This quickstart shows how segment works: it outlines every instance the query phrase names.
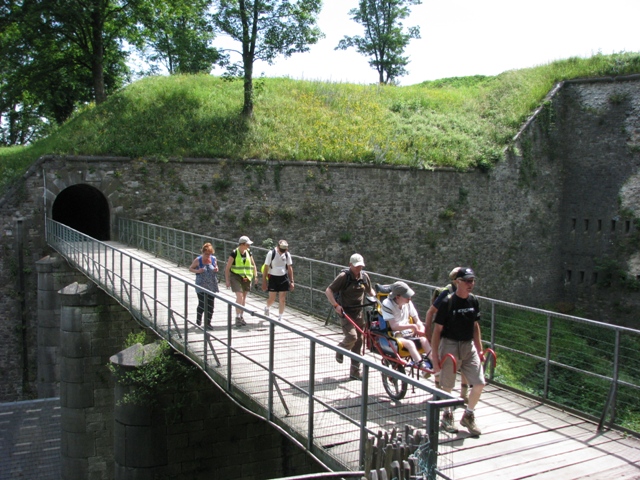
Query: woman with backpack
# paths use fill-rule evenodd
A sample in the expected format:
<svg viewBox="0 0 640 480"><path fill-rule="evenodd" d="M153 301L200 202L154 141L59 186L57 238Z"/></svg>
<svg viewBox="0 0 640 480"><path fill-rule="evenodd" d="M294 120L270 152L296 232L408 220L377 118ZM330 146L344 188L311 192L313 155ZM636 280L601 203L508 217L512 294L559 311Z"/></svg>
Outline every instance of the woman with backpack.
<svg viewBox="0 0 640 480"><path fill-rule="evenodd" d="M276 293L278 294L279 312L278 320L281 321L284 313L287 292L294 289L292 259L288 250L289 246L287 241L282 239L278 241L278 245L267 253L264 264L262 268L262 290L269 292L266 306L263 313L268 317L270 314L270 307L275 303L276 297Z"/></svg>

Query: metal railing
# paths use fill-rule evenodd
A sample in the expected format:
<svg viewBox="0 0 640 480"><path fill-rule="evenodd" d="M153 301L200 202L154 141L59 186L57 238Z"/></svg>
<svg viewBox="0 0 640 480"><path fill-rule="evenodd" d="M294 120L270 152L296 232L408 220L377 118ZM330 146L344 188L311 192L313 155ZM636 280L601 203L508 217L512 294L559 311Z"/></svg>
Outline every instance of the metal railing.
<svg viewBox="0 0 640 480"><path fill-rule="evenodd" d="M195 283L124 250L94 239L55 221L46 219L47 242L73 265L124 306L141 325L151 329L200 368L229 395L279 428L332 470L360 470L364 463L365 446L369 438L389 424L402 425L418 409L420 417L429 419L427 432L433 460L427 477L444 476L438 464L439 410L444 407L462 405L461 399L385 367L368 358L358 356L314 335L242 307L221 295L212 293L218 306L222 303L226 308L226 326L199 328L192 319L195 311ZM183 232L152 229L158 235L152 243L153 235L137 236L133 227L142 228L137 222L120 223L122 237L137 246L165 256L175 255L181 265L190 264L194 249L199 251L201 236L188 241ZM332 390L346 388L343 380L335 379L335 356L337 352L358 360L363 366L362 382L347 382L355 391L350 395L331 395ZM390 402L378 382L369 382L373 373L386 375L408 383L413 393L402 407ZM239 340L233 326L233 312L236 307L242 308L264 324L266 333L251 335L249 346ZM215 240L218 248L223 242Z"/></svg>
<svg viewBox="0 0 640 480"><path fill-rule="evenodd" d="M622 327L577 317L478 296L481 305L483 338L485 345L491 347L499 357L497 368L488 372L488 378L495 383L511 388L534 398L561 406L599 421L599 428L615 426L636 434L640 433L640 405L637 400L640 389L640 330ZM155 254L180 265L188 265L199 252L203 243L211 242L214 246L222 270L231 251L238 245L234 242L205 236L142 222L120 218L118 224L120 241ZM344 266L293 255L296 289L288 297L288 303L299 309L321 317L337 319L329 307L324 291ZM426 313L435 286L422 283L405 280L416 292L413 300L419 312ZM367 271L373 283L391 283L401 279ZM253 245L254 258L259 269L269 249Z"/></svg>

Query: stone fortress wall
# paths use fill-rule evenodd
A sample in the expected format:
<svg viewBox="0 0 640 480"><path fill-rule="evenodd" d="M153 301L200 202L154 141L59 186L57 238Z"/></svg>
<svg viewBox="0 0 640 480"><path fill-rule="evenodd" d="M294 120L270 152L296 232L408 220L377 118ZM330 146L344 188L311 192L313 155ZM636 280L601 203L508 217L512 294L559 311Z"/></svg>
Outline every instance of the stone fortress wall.
<svg viewBox="0 0 640 480"><path fill-rule="evenodd" d="M259 245L266 239L287 238L293 253L345 265L352 252L362 253L371 271L436 285L442 284L453 265L470 264L478 274L477 294L534 306L577 305L588 318L640 326L632 314L640 299L636 285L640 270L637 248L638 168L640 164L640 82L637 77L567 82L555 91L517 137L505 160L488 172L438 169L432 171L386 166L254 161L232 162L220 159L183 159L160 162L137 159L48 156L41 158L0 202L2 264L0 268L0 373L0 401L34 398L37 394L38 331L36 263L51 253L44 238L44 215L51 216L58 195L73 186L88 185L103 193L113 226L118 215L227 239L248 235Z"/></svg>

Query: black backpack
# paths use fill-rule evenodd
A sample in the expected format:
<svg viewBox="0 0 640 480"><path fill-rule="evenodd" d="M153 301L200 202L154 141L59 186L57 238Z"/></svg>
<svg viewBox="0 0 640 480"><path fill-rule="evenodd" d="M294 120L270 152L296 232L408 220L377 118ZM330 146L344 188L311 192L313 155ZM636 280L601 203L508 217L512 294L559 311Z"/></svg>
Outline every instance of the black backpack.
<svg viewBox="0 0 640 480"><path fill-rule="evenodd" d="M275 246L271 252L272 253L272 257L269 264L269 269L271 269L276 254L276 252L277 254ZM264 276L264 268L266 264L263 264L262 268L261 266L261 272ZM287 250L286 255L288 259L289 257L289 253ZM268 257L268 252L267 255Z"/></svg>

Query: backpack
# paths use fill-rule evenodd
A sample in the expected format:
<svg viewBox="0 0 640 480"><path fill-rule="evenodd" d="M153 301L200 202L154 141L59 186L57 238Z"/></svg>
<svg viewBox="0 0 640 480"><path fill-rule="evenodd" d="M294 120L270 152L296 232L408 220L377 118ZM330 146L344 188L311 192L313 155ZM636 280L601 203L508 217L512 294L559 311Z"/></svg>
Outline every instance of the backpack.
<svg viewBox="0 0 640 480"><path fill-rule="evenodd" d="M434 289L431 299L431 305L433 305L436 300L440 295L443 291L448 290L450 295L451 294L455 292L454 291L452 284L449 284L443 287Z"/></svg>
<svg viewBox="0 0 640 480"><path fill-rule="evenodd" d="M340 271L340 273L345 273L346 277L346 281L344 287L339 291L335 293L334 292L334 297L337 303L341 305L341 301L340 296L341 291L346 290L350 285L350 284L354 282L353 276L349 267Z"/></svg>
<svg viewBox="0 0 640 480"><path fill-rule="evenodd" d="M272 267L273 261L277 252L275 246L271 252L272 254L271 259L269 265L269 269L273 268ZM266 263L262 265L261 270L262 275L264 276L265 272L265 266L267 265ZM287 250L286 255L289 259L290 258L289 255L290 255L288 251Z"/></svg>

